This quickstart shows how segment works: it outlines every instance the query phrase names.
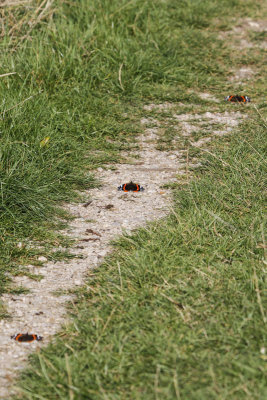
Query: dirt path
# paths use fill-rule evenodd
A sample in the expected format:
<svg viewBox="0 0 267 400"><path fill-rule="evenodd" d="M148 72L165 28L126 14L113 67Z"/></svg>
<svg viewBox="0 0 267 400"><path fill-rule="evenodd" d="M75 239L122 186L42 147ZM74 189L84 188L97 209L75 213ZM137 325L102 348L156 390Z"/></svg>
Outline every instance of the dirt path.
<svg viewBox="0 0 267 400"><path fill-rule="evenodd" d="M87 192L93 202L86 207L82 204L66 206L70 212L77 217L73 222L67 234L79 239L73 253L84 258L71 260L70 264L66 262L48 263L40 267L29 266L34 273L43 275L43 279L39 282L21 276L14 279L14 283L30 290L30 294L18 295L4 294L3 299L12 318L0 321L0 396L5 399L9 392L9 385L13 382L14 372L24 367L28 354L49 342L54 334L60 329L65 319L65 309L64 304L72 297L68 295L55 296L54 293L61 290L65 291L76 286L82 285L87 273L98 265L110 249L109 241L124 231L129 232L133 229L143 225L147 222L162 217L168 213L169 191L159 188L164 182L176 180L176 175L185 171L185 164L181 153L175 152L166 153L155 150L154 143L156 133L149 129L140 139L141 150L136 154L140 157L129 164L118 164L109 169L103 170L99 168L98 177L104 184L99 188ZM43 342L25 343L21 344L11 340L10 336L19 332L35 332L44 337ZM138 193L125 193L117 190L117 186L130 180L137 182L144 186L145 191Z"/></svg>
<svg viewBox="0 0 267 400"><path fill-rule="evenodd" d="M66 321L65 308L65 303L72 298L69 294L55 295L55 292L64 291L83 284L89 271L100 264L106 254L111 250L110 241L124 232L130 232L134 229L143 226L148 222L164 217L169 212L170 196L170 191L160 188L164 183L176 181L179 175L185 174L187 169L185 151L158 151L155 146L162 124L156 119L145 118L140 121L144 128L144 133L139 139L140 151L133 153L139 158L131 158L131 153L127 153L128 163L109 166L105 169L99 168L98 177L103 184L100 188L89 190L87 194L93 201L86 207L82 204L70 205L66 207L75 217L67 234L78 239L73 252L80 257L68 262L47 263L40 267L29 266L33 273L41 274L43 278L40 282L21 276L14 279L14 284L25 287L31 291L27 294L18 295L4 294L3 299L11 318L0 321L0 398L5 399L13 392L11 388L17 372L25 367L28 354L40 347L47 344ZM214 136L228 133L241 122L242 115L236 112L196 114L181 114L181 105L170 104L156 105L146 105L145 110L172 111L172 116L167 118L168 124L180 129L182 136L190 136L190 132L200 129L204 121L209 123L208 131L210 135L195 142L195 146L202 146ZM19 332L32 332L44 337L43 342L19 343L9 337ZM136 193L125 193L117 190L118 186L131 180L139 183L146 189L142 192ZM213 129L213 124L223 123L225 128L220 130Z"/></svg>
<svg viewBox="0 0 267 400"><path fill-rule="evenodd" d="M127 156L127 163L108 166L104 169L98 168L98 178L103 182L100 188L89 190L87 194L93 201L86 207L82 204L65 206L71 213L76 216L66 234L77 238L77 243L73 251L79 257L68 262L46 263L41 267L28 266L32 272L43 275L43 279L39 282L22 276L14 278L14 285L21 286L29 289L30 293L18 295L6 294L1 297L11 318L0 320L0 398L6 400L14 391L12 387L18 372L25 367L28 355L42 346L46 345L60 329L63 324L68 322L65 309L66 302L73 298L68 294L56 295L55 292L65 292L69 289L80 286L85 282L87 274L103 261L106 254L111 250L110 241L124 232L130 232L134 229L143 226L149 221L157 220L168 214L171 200L170 190L160 188L164 183L177 181L181 175L186 174L189 166L197 166L197 159L194 165L186 162L186 148L179 151L160 151L156 149L156 143L162 127L160 121L150 118L142 118L141 123L144 127L144 133L139 138L140 151L133 153L139 158L131 158L131 152ZM186 136L197 147L205 146L213 137L228 134L242 121L243 116L236 108L224 113L217 113L208 112L204 114L183 112L183 104L164 104L159 105L149 104L144 107L145 112L166 112L166 123L176 131L176 138ZM232 42L233 51L248 49L256 46L249 38L249 32L262 32L266 30L266 21L257 21L247 18L235 23L232 30L221 32L219 38ZM237 70L233 70L228 82L238 87L257 74L257 70L244 66ZM21 344L9 339L12 334L29 331L45 337L42 342L25 343ZM139 193L124 193L117 190L118 185L132 180L143 185L146 191ZM208 93L201 93L200 97L215 104L223 100L216 99ZM266 40L258 43L259 49L267 49ZM192 133L200 131L199 139L194 141Z"/></svg>

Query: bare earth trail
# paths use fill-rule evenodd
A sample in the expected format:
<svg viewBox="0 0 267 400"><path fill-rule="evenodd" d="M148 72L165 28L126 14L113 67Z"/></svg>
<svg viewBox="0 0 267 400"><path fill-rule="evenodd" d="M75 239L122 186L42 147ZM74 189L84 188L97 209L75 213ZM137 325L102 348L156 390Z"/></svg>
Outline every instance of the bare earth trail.
<svg viewBox="0 0 267 400"><path fill-rule="evenodd" d="M103 185L99 188L90 190L85 193L92 201L86 208L83 204L72 204L65 206L75 217L65 234L77 239L77 243L72 252L79 257L67 262L46 263L41 267L28 266L32 272L43 276L41 281L32 280L25 276L19 276L14 279L14 284L29 289L29 293L18 295L6 294L1 297L11 318L0 320L0 399L7 400L15 391L14 384L17 373L25 367L28 355L48 343L64 324L69 322L66 316L65 303L73 298L70 294L57 295L61 292L66 293L70 289L83 285L89 272L101 263L106 254L112 250L110 241L125 232L144 226L150 221L158 220L169 213L171 202L171 191L160 187L168 182L175 182L188 171L188 167L198 167L197 159L193 165L186 162L186 148L172 151L158 151L155 145L165 127L174 129L175 135L173 140L174 148L177 138L186 137L195 147L202 147L214 137L229 134L235 129L246 115L242 114L235 105L225 112L187 113L183 112L183 104L165 103L160 105L149 104L144 107L145 113L152 112L167 113L163 123L153 118L144 118L140 121L144 128L143 134L137 139L141 150L133 153L138 158L131 158L131 151L127 155L127 163L108 166L104 169L99 168L97 176ZM221 32L222 38L235 36L238 49L251 47L247 36L249 30L265 31L266 25L250 20L237 26L239 36L236 38L236 31ZM44 337L43 342L19 343L10 339L11 335L27 331ZM131 180L142 185L146 190L138 193L125 193L117 190L118 186ZM229 81L233 82L233 86L242 84L243 80L251 79L253 72L242 69L234 72ZM223 99L216 99L208 93L200 93L198 96L214 105ZM201 133L196 141L192 135L197 132Z"/></svg>
<svg viewBox="0 0 267 400"><path fill-rule="evenodd" d="M83 257L67 262L48 263L42 267L30 267L33 273L43 274L43 279L38 282L25 277L18 277L14 279L14 283L29 289L31 293L17 296L8 294L4 295L3 299L12 318L0 321L0 395L2 399L10 393L9 386L13 379L14 372L24 367L27 355L41 346L46 344L64 323L65 311L64 303L72 297L67 295L56 296L52 293L61 290L65 291L83 283L87 273L98 265L111 248L109 242L125 230L129 232L133 229L142 226L147 222L162 217L168 213L167 200L170 194L165 190L160 189L160 185L175 178L178 172L184 173L184 161L181 161L181 154L177 152L166 153L155 150L153 142L155 134L148 130L149 134L140 138L141 150L137 153L140 158L133 159L132 163L115 165L110 169L99 171L98 177L103 184L100 188L89 190L88 194L92 200L91 204L86 207L82 204L65 206L69 211L77 217L73 222L67 234L78 239L74 253ZM43 342L25 343L21 344L9 338L12 334L19 332L35 332L44 337ZM117 190L118 185L132 180L144 186L145 191L137 193L125 193Z"/></svg>
<svg viewBox="0 0 267 400"><path fill-rule="evenodd" d="M28 355L40 347L47 344L66 322L65 307L66 302L72 299L71 295L56 295L55 292L65 291L81 285L85 282L86 276L95 267L100 264L106 254L111 250L110 241L124 232L130 232L134 229L143 226L149 221L156 220L163 217L169 213L170 203L170 191L160 188L164 183L176 181L179 176L187 173L188 166L192 167L198 164L186 164L185 150L177 151L158 151L155 146L161 126L160 121L145 118L140 121L144 128L144 133L138 139L141 150L133 154L139 158L131 158L131 153L127 154L128 163L109 166L105 169L99 168L98 177L103 185L99 188L90 190L86 193L93 201L86 207L82 204L72 204L65 206L76 218L72 221L70 229L65 233L78 240L73 253L80 257L67 262L46 263L41 267L29 266L32 272L43 275L42 281L36 281L24 276L20 276L14 279L14 284L29 289L30 293L19 295L6 294L2 297L11 318L0 321L0 399L7 399L14 391L12 387L17 372L25 367ZM182 136L190 136L190 132L201 128L202 120L209 121L211 135L195 142L196 146L200 147L214 136L228 133L241 122L242 114L235 112L216 113L196 114L176 114L178 105L166 103L162 105L153 105L145 106L158 110L166 109L173 112L172 117L167 120L174 127L182 129ZM43 342L19 343L10 339L10 336L20 332L36 333L44 337ZM146 189L142 192L134 193L125 193L117 190L118 185L131 181L139 183ZM219 121L224 124L226 129L217 131L211 127Z"/></svg>
<svg viewBox="0 0 267 400"><path fill-rule="evenodd" d="M131 158L131 153L127 153L127 163L108 166L99 169L97 177L103 184L100 188L92 189L85 193L92 201L86 208L83 204L72 204L65 206L75 217L65 234L77 239L73 253L80 257L69 261L45 263L42 267L28 266L32 273L40 274L44 277L40 281L32 280L25 276L14 277L14 284L29 289L29 293L20 295L4 294L1 298L11 318L0 320L0 399L7 400L15 391L14 385L19 371L25 368L28 355L49 343L65 323L69 323L66 314L66 303L74 298L69 294L58 295L85 283L87 274L102 262L106 254L112 250L111 241L125 231L130 232L134 229L145 226L148 222L157 220L167 215L171 205L171 191L160 187L165 183L178 181L180 176L187 174L189 167L198 167L197 159L193 165L186 162L186 149L170 151L159 151L155 146L163 125L157 120L144 118L140 121L144 128L143 133L137 140L141 149L133 154L139 158ZM244 116L235 105L225 112L185 113L182 104L173 104L166 103L159 105L149 104L144 107L145 112L154 111L172 113L163 121L176 132L173 142L180 137L187 137L194 146L203 148L212 138L231 133L241 123ZM219 38L232 44L233 52L257 47L262 50L267 49L267 42L252 43L249 36L250 32L264 32L267 28L266 20L253 21L250 17L239 21L233 21L233 29L221 32ZM232 82L234 93L235 87L239 87L258 73L256 69L245 66L237 70L233 70L228 82ZM19 343L10 339L11 335L27 331L44 337L43 342ZM131 180L145 187L145 192L135 193L124 193L117 190L118 186ZM210 102L211 106L222 101L207 93L203 93L198 96ZM200 137L194 142L193 132L200 132Z"/></svg>

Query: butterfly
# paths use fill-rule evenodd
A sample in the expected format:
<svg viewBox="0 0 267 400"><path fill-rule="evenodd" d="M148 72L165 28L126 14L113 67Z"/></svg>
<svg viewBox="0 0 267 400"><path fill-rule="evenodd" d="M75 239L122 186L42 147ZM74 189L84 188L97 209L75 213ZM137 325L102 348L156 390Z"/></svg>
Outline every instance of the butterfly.
<svg viewBox="0 0 267 400"><path fill-rule="evenodd" d="M242 102L247 103L245 102L249 102L252 100L247 96L232 95L225 97L225 101L236 102Z"/></svg>
<svg viewBox="0 0 267 400"><path fill-rule="evenodd" d="M118 188L118 190L121 190L125 192L132 191L137 192L142 191L145 189L138 184L136 184L131 181L131 182L124 184L120 185Z"/></svg>
<svg viewBox="0 0 267 400"><path fill-rule="evenodd" d="M10 338L15 340L19 342L33 342L35 340L40 341L44 338L43 337L35 334L24 333L20 333L15 335L14 335L10 337Z"/></svg>

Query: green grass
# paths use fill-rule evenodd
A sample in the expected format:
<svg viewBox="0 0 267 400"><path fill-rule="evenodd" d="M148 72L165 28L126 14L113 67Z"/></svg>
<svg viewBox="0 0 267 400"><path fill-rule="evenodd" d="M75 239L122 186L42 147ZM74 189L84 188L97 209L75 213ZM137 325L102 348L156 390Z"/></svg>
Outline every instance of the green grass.
<svg viewBox="0 0 267 400"><path fill-rule="evenodd" d="M239 91L252 97L260 113L265 112L264 93L264 52L255 48L234 52L228 42L217 38L219 29L231 29L233 18L262 17L263 1L224 0L217 2L210 0L167 1L137 0L82 0L71 2L58 0L53 3L54 13L37 24L26 41L20 39L29 29L25 23L17 35L4 37L1 43L1 74L13 71L17 74L0 78L0 89L4 94L0 110L1 145L0 152L0 293L9 290L10 276L23 272L19 266L36 263L39 255L44 253L49 258L55 257L51 250L58 245L70 246L70 242L54 232L56 227L62 227L67 217L58 207L61 201L81 200L76 191L95 186L94 168L120 159L119 151L127 147L141 129L139 121L144 114L143 105L150 102L184 102L188 112L246 110L250 117L237 136L217 142L216 157L203 155L184 141L178 145L189 147L189 157L202 157L203 166L190 185L174 191L175 213L168 218L117 243L117 252L94 275L88 285L78 293L77 308L72 308L76 323L63 333L57 344L41 351L20 383L24 390L21 399L210 399L261 399L265 398L264 355L259 352L264 345L263 315L263 270L264 224L262 215L264 167L264 123L254 109L224 104L212 104L199 98L198 92L207 91L221 98L233 91ZM226 80L231 70L243 66L256 66L259 73L252 81L234 86ZM166 125L165 142L173 136ZM20 7L21 17L30 9ZM0 308L0 316L6 316L4 308ZM252 35L252 40L259 41L261 37ZM58 252L56 258L67 256Z"/></svg>
<svg viewBox="0 0 267 400"><path fill-rule="evenodd" d="M115 244L117 251L99 268L78 293L77 306L70 308L75 322L65 330L55 344L49 346L33 357L31 367L23 376L21 383L23 399L194 399L244 399L263 400L266 396L266 355L261 354L261 348L266 346L266 297L264 293L265 277L264 269L265 223L263 212L266 165L264 161L266 146L263 141L264 126L256 119L243 124L241 133L218 142L216 153L202 155L202 168L187 187L177 186L174 195L175 206L173 214L168 218L123 238Z"/></svg>

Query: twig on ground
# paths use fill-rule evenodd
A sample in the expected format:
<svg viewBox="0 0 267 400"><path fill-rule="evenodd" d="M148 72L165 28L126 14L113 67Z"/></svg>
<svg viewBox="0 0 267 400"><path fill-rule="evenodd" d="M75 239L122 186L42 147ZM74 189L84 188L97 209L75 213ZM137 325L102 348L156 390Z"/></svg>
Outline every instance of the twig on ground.
<svg viewBox="0 0 267 400"><path fill-rule="evenodd" d="M160 293L163 297L170 301L170 302L178 307L178 308L183 309L184 309L184 307L181 303L174 300L170 297L164 294L165 293Z"/></svg>
<svg viewBox="0 0 267 400"><path fill-rule="evenodd" d="M8 73L2 74L1 73L0 78L3 77L4 77L16 74L16 72L12 72Z"/></svg>
<svg viewBox="0 0 267 400"><path fill-rule="evenodd" d="M121 75L123 64L123 62L120 66L119 71L119 81L121 89L124 91L124 87L123 87L121 79Z"/></svg>

